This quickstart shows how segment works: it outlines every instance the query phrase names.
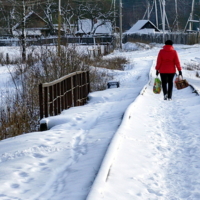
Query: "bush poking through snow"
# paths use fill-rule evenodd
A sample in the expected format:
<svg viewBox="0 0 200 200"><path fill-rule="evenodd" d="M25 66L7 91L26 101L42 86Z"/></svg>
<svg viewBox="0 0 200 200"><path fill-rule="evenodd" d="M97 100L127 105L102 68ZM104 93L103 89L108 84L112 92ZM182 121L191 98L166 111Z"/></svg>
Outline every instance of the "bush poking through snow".
<svg viewBox="0 0 200 200"><path fill-rule="evenodd" d="M185 64L184 69L193 71L198 70L200 70L200 64L198 63L190 62L192 63L185 63L184 66Z"/></svg>
<svg viewBox="0 0 200 200"><path fill-rule="evenodd" d="M95 59L94 59L92 63L91 64L91 65L96 67L109 69L116 70L124 70L124 65L128 63L127 59L123 57L107 58L101 59L103 58L99 57Z"/></svg>
<svg viewBox="0 0 200 200"><path fill-rule="evenodd" d="M192 62L190 63L185 63L184 69L192 71L196 71L196 77L200 78L199 72L200 70L200 63L196 63Z"/></svg>
<svg viewBox="0 0 200 200"><path fill-rule="evenodd" d="M128 42L124 44L123 45L123 50L128 51L133 51L142 50L146 49L145 50L151 49L155 46L152 44L148 44L137 42Z"/></svg>

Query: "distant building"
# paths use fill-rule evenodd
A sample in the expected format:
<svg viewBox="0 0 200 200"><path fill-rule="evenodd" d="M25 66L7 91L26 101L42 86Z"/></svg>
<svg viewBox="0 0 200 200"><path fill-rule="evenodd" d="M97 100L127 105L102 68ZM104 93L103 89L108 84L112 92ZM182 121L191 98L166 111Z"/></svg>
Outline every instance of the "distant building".
<svg viewBox="0 0 200 200"><path fill-rule="evenodd" d="M92 20L88 19L83 19L78 21L78 25L76 33L76 35L86 35L90 34L99 35L111 35L112 33L112 25L110 21L101 20L99 19L92 22Z"/></svg>
<svg viewBox="0 0 200 200"><path fill-rule="evenodd" d="M50 33L50 29L47 22L41 17L33 11L31 11L27 16L26 14L25 21L26 25L25 29L25 33L27 37L33 37L44 36L48 36ZM18 37L22 35L22 22L20 22L13 26L12 31L13 31L13 35Z"/></svg>
<svg viewBox="0 0 200 200"><path fill-rule="evenodd" d="M140 33L145 34L159 32L161 31L149 20L138 20L129 30L125 32L125 34Z"/></svg>
<svg viewBox="0 0 200 200"><path fill-rule="evenodd" d="M4 28L0 27L0 37L3 38L10 37L10 36L6 30Z"/></svg>

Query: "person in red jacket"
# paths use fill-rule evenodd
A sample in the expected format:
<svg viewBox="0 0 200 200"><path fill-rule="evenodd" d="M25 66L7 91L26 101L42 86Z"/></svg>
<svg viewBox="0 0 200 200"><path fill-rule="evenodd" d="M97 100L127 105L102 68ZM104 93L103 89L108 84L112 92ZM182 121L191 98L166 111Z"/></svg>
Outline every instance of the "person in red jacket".
<svg viewBox="0 0 200 200"><path fill-rule="evenodd" d="M172 100L173 79L176 72L176 68L179 72L179 75L182 75L182 69L181 67L179 58L177 53L174 49L172 45L173 45L173 42L171 40L167 40L165 43L165 44L158 54L156 68L155 66L156 72L157 77L159 73L160 73L162 85L162 88L164 96L164 100Z"/></svg>

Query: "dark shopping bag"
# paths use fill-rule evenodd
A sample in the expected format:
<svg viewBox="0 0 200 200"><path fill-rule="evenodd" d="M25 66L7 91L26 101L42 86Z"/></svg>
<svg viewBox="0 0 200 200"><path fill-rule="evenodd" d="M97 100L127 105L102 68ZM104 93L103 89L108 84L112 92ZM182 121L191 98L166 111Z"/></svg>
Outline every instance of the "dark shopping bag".
<svg viewBox="0 0 200 200"><path fill-rule="evenodd" d="M185 78L184 80L182 76L178 76L175 80L175 85L178 90L183 89L189 86L189 84Z"/></svg>
<svg viewBox="0 0 200 200"><path fill-rule="evenodd" d="M154 79L154 82L153 91L155 94L159 94L161 91L161 82L159 78L158 77Z"/></svg>

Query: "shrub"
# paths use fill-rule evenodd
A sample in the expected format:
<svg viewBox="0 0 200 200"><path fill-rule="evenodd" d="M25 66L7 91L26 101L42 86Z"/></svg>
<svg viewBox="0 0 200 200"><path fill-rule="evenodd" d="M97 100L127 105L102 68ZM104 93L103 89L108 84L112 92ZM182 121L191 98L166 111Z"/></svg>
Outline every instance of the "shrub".
<svg viewBox="0 0 200 200"><path fill-rule="evenodd" d="M198 70L200 70L200 64L199 63L192 62L188 63L183 64L185 65L184 68L184 69L193 71Z"/></svg>
<svg viewBox="0 0 200 200"><path fill-rule="evenodd" d="M75 46L62 47L59 57L56 51L46 47L41 47L39 53L35 53L35 49L32 49L31 53L28 54L26 62L22 62L22 60L18 58L13 61L9 58L5 60L0 56L1 61L5 64L8 63L15 63L15 68L14 72L9 71L15 88L14 92L7 91L6 96L4 94L4 98L1 97L0 118L1 119L0 126L0 139L4 139L10 137L34 131L37 131L39 120L39 103L38 84L46 82L50 82L72 72L84 70L90 70L90 82L92 91L102 90L106 88L108 81L113 78L109 73L108 69L114 69L123 70L124 65L128 61L124 58L108 58L98 57L92 60L88 55L77 53Z"/></svg>

